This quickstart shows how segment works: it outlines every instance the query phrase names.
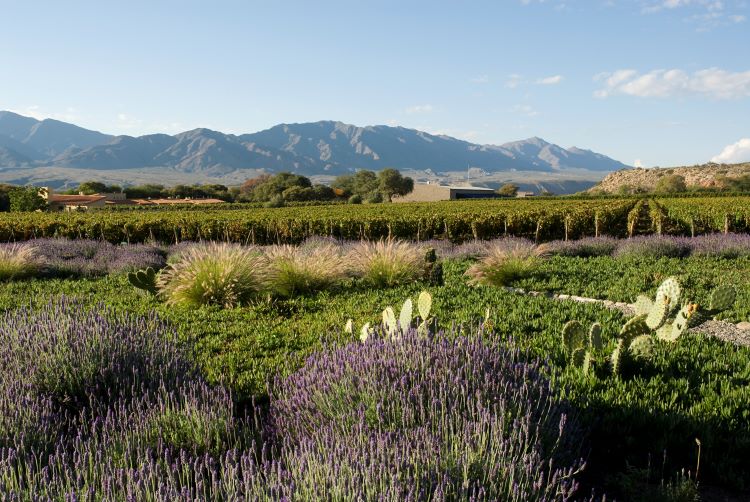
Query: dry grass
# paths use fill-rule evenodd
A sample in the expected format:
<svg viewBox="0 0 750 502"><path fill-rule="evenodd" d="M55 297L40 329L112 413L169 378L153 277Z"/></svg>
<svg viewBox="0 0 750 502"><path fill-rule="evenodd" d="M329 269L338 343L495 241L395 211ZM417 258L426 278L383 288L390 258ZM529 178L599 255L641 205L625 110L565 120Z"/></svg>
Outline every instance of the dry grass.
<svg viewBox="0 0 750 502"><path fill-rule="evenodd" d="M420 246L406 241L389 239L376 242L363 241L357 244L350 251L348 257L351 271L355 276L360 277L367 283L374 287L390 287L414 281L423 277L425 273L424 249Z"/></svg>
<svg viewBox="0 0 750 502"><path fill-rule="evenodd" d="M258 249L226 244L211 243L192 247L181 253L178 261L169 265L159 276L157 283L160 295L164 297L167 303L197 306L204 305L217 305L227 308L245 305L267 290L272 273L268 260Z"/></svg>
<svg viewBox="0 0 750 502"><path fill-rule="evenodd" d="M297 247L287 245L281 246L271 246L265 252L271 263L272 271L271 286L274 292L282 296L291 296L323 290L331 287L346 277L347 269L346 262L338 245L325 241L321 241Z"/></svg>
<svg viewBox="0 0 750 502"><path fill-rule="evenodd" d="M548 248L544 245L538 246L520 241L512 241L506 242L500 241L487 246L481 260L470 267L465 274L470 277L469 284L476 285L508 286L517 280L529 276L537 266L540 259L548 255Z"/></svg>
<svg viewBox="0 0 750 502"><path fill-rule="evenodd" d="M34 276L41 268L41 257L39 256L35 247L28 244L9 244L0 246L0 280L8 280L19 279Z"/></svg>

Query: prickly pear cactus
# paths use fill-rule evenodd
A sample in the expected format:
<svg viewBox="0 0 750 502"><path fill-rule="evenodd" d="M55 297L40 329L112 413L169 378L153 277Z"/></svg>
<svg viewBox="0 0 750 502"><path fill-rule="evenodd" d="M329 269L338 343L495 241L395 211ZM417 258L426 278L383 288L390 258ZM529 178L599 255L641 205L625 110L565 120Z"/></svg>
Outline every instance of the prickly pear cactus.
<svg viewBox="0 0 750 502"><path fill-rule="evenodd" d="M641 315L631 318L621 329L620 334L620 338L625 341L626 346L629 345L632 340L638 336L647 334L651 331L646 322L647 315Z"/></svg>
<svg viewBox="0 0 750 502"><path fill-rule="evenodd" d="M426 291L422 291L419 296L417 302L417 306L418 312L421 318L424 320L430 319L429 318L432 305L432 295Z"/></svg>
<svg viewBox="0 0 750 502"><path fill-rule="evenodd" d="M652 307L646 317L645 322L650 330L656 330L662 326L667 320L671 310L670 302L668 298L664 296L661 297L657 296L656 300L653 302Z"/></svg>
<svg viewBox="0 0 750 502"><path fill-rule="evenodd" d="M709 304L709 310L718 312L729 309L734 304L736 297L736 291L734 287L724 285L726 286L720 286L714 289L711 294Z"/></svg>
<svg viewBox="0 0 750 502"><path fill-rule="evenodd" d="M628 348L628 353L638 360L648 360L653 357L654 349L654 338L650 335L642 335L637 337L633 340Z"/></svg>
<svg viewBox="0 0 750 502"><path fill-rule="evenodd" d="M412 301L409 297L404 303L401 309L399 317L399 327L402 333L406 333L409 329L411 325L413 310L413 306Z"/></svg>
<svg viewBox="0 0 750 502"><path fill-rule="evenodd" d="M644 295L638 295L637 299L634 305L635 311L635 315L638 316L648 314L651 310L653 306L653 301L649 298Z"/></svg>
<svg viewBox="0 0 750 502"><path fill-rule="evenodd" d="M657 290L655 303L660 300L664 301L665 298L670 310L675 308L679 303L681 289L676 277L670 277L663 281Z"/></svg>
<svg viewBox="0 0 750 502"><path fill-rule="evenodd" d="M142 290L154 295L157 293L156 280L156 271L151 267L148 268L128 273L128 279L131 285Z"/></svg>
<svg viewBox="0 0 750 502"><path fill-rule="evenodd" d="M589 346L596 350L602 350L603 346L601 335L601 326L598 322L591 325L589 332Z"/></svg>
<svg viewBox="0 0 750 502"><path fill-rule="evenodd" d="M565 324L562 330L562 340L564 348L568 354L572 355L575 350L583 345L586 335L583 325L576 319Z"/></svg>
<svg viewBox="0 0 750 502"><path fill-rule="evenodd" d="M679 334L675 337L675 332L673 328L673 323L665 323L665 325L660 328L656 331L657 338L663 341L672 342L676 341Z"/></svg>
<svg viewBox="0 0 750 502"><path fill-rule="evenodd" d="M586 350L582 347L578 347L572 352L571 359L572 364L578 367L583 367L584 362L586 354Z"/></svg>
<svg viewBox="0 0 750 502"><path fill-rule="evenodd" d="M616 347L610 357L611 368L612 370L612 374L616 376L619 375L622 369L622 364L625 357L627 349L625 345L624 340L619 339Z"/></svg>

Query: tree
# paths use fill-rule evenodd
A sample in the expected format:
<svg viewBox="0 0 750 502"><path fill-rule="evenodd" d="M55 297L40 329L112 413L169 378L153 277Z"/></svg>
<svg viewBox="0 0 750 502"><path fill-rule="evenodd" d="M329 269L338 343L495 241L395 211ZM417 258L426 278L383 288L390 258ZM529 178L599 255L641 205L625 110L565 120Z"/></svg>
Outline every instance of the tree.
<svg viewBox="0 0 750 502"><path fill-rule="evenodd" d="M31 186L27 186L25 187L18 187L14 188L8 192L9 203L11 211L31 211L42 210L46 208L47 202L39 193L39 188Z"/></svg>
<svg viewBox="0 0 750 502"><path fill-rule="evenodd" d="M353 193L361 195L364 197L378 190L379 183L377 175L373 171L365 170L361 170L356 172L353 178Z"/></svg>
<svg viewBox="0 0 750 502"><path fill-rule="evenodd" d="M75 191L78 193L82 193L85 195L90 195L107 191L107 186L103 183L95 181L87 181L82 183L81 183Z"/></svg>
<svg viewBox="0 0 750 502"><path fill-rule="evenodd" d="M658 193L668 193L683 192L687 190L687 189L684 177L676 174L662 176L656 184L654 191Z"/></svg>
<svg viewBox="0 0 750 502"><path fill-rule="evenodd" d="M516 197L517 193L519 189L519 186L511 183L507 183L500 187L497 191L498 194L504 197Z"/></svg>
<svg viewBox="0 0 750 502"><path fill-rule="evenodd" d="M413 178L405 177L397 170L388 168L381 171L378 175L378 189L385 199L390 201L394 195L405 195L411 192L414 187L414 183Z"/></svg>
<svg viewBox="0 0 750 502"><path fill-rule="evenodd" d="M127 198L159 198L163 197L164 186L159 184L145 184L144 185L129 187L125 189Z"/></svg>

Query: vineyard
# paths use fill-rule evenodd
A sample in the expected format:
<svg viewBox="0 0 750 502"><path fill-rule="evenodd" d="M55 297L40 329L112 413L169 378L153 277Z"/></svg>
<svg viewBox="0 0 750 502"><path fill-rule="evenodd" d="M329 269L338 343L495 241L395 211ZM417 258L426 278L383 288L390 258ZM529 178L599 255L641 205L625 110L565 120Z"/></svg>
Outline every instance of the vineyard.
<svg viewBox="0 0 750 502"><path fill-rule="evenodd" d="M722 198L695 198L567 200L561 199L485 201L460 201L390 205L335 205L300 207L268 208L143 211L92 211L88 213L25 213L5 214L0 219L0 240L6 242L45 237L89 238L115 242L176 242L190 240L215 240L253 244L297 243L312 235L329 236L344 239L375 239L390 237L418 240L447 239L456 242L505 236L527 237L537 242L605 235L623 237L648 233L687 235L717 232L744 232L750 227L750 197Z"/></svg>

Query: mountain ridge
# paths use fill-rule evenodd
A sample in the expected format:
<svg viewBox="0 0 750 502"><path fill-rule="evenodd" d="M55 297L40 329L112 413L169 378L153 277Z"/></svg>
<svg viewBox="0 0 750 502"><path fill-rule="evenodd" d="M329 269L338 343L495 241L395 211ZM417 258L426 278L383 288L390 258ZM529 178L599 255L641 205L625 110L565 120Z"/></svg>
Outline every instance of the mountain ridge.
<svg viewBox="0 0 750 502"><path fill-rule="evenodd" d="M566 149L537 137L496 145L477 144L445 135L438 135L398 126L377 125L363 127L331 120L313 122L280 124L258 132L235 135L200 127L173 135L155 134L140 136L110 135L51 119L39 120L0 110L0 168L11 169L46 168L71 168L101 171L163 167L174 171L219 176L240 170L291 171L306 175L335 175L360 169L378 170L388 167L404 170L451 172L477 168L488 173L523 172L555 173L584 169L600 175L629 166L604 155L574 147Z"/></svg>

